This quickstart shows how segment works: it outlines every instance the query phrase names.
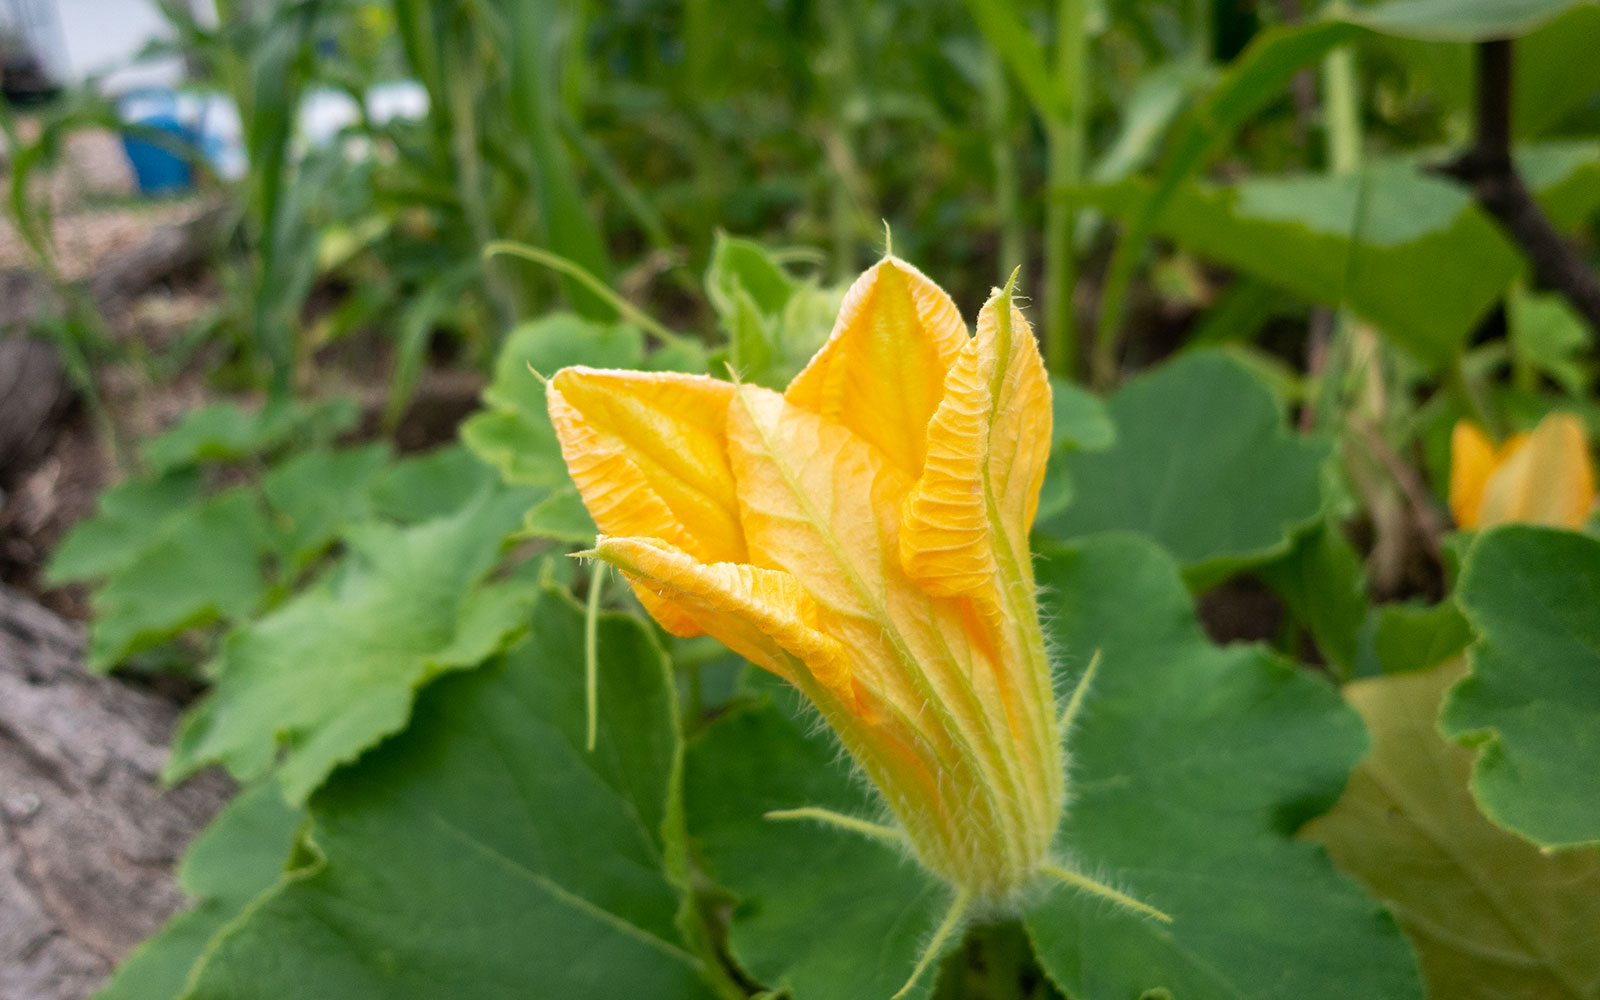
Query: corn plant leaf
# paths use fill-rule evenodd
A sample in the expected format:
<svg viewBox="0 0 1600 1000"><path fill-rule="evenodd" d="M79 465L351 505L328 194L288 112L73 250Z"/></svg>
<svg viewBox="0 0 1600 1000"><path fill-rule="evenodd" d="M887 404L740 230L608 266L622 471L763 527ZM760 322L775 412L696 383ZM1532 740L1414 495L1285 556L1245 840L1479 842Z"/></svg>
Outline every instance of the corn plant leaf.
<svg viewBox="0 0 1600 1000"><path fill-rule="evenodd" d="M1525 265L1519 253L1473 203L1471 193L1406 161L1377 161L1357 174L1254 178L1223 187L1194 183L1176 187L1152 221L1153 231L1190 250L1316 302L1347 305L1417 359L1434 367L1450 362L1471 329ZM1558 223L1576 221L1600 202L1600 171L1592 144L1549 144L1522 149L1517 161L1531 189ZM1132 218L1144 210L1153 190L1147 181L1131 180L1087 193L1085 201L1117 217ZM1397 272L1410 276L1406 283L1392 280Z"/></svg>
<svg viewBox="0 0 1600 1000"><path fill-rule="evenodd" d="M1460 42L1473 42L1516 37L1530 33L1573 8L1591 6L1594 0L1390 0L1388 2L1348 9L1343 12L1343 18L1382 33L1408 38Z"/></svg>
<svg viewBox="0 0 1600 1000"><path fill-rule="evenodd" d="M177 735L166 775L176 779L212 762L223 764L240 780L255 780L276 767L287 799L300 803L337 767L406 725L417 686L443 671L477 666L525 626L533 588L525 582L484 583L529 500L522 492L487 493L454 515L403 529L372 521L347 532L348 556L318 583L262 618L235 631L208 670L216 682L212 692L188 714Z"/></svg>
<svg viewBox="0 0 1600 1000"><path fill-rule="evenodd" d="M1365 717L1373 750L1356 771L1336 807L1307 827L1307 834L1326 845L1337 865L1357 876L1391 906L1416 949L1431 996L1467 1000L1548 997L1589 998L1600 996L1600 950L1593 948L1594 928L1600 925L1600 847L1548 853L1490 822L1477 810L1468 783L1472 753L1441 738L1434 724L1445 690L1463 674L1459 660L1428 671L1358 681L1345 687L1345 697Z"/></svg>
<svg viewBox="0 0 1600 1000"><path fill-rule="evenodd" d="M1112 530L1137 530L1156 540L1179 559L1194 584L1208 583L1240 567L1285 554L1293 536L1317 519L1321 506L1319 471L1328 451L1325 444L1293 438L1272 392L1238 362L1218 352L1196 350L1126 384L1107 403L1117 433L1114 445L1103 452L1059 452L1056 458L1070 476L1076 496L1066 509L1040 522L1035 533L1059 539Z"/></svg>
<svg viewBox="0 0 1600 1000"><path fill-rule="evenodd" d="M1581 534L1513 525L1483 534L1468 554L1458 592L1459 604L1481 638L1468 653L1473 672L1452 690L1439 720L1445 733L1478 750L1471 787L1488 817L1546 847L1600 843L1600 799L1592 793L1600 770L1600 596L1600 540Z"/></svg>
<svg viewBox="0 0 1600 1000"><path fill-rule="evenodd" d="M682 813L674 804L680 751L670 675L660 650L637 620L608 614L600 620L598 650L603 707L596 749L585 750L583 611L563 595L546 590L534 610L534 631L499 660L481 670L445 679L422 694L411 727L338 775L310 801L312 825L301 853L310 860L262 899L213 946L185 996L191 1000L313 1000L431 1000L445 994L489 1000L529 997L649 997L664 1000L710 1000L699 962L676 928L683 855Z"/></svg>
<svg viewBox="0 0 1600 1000"><path fill-rule="evenodd" d="M252 901L273 887L285 870L303 812L287 806L275 784L268 782L246 791L234 799L191 844L178 871L179 882L192 905L168 921L158 933L137 947L118 967L112 979L96 995L94 1000L162 1000L180 995L191 971L209 944Z"/></svg>
<svg viewBox="0 0 1600 1000"><path fill-rule="evenodd" d="M1058 856L1174 915L1170 927L1112 909L1102 902L1042 883L1023 903L1026 925L1044 968L1068 996L1090 1000L1169 994L1191 1000L1256 996L1415 998L1421 995L1414 963L1393 919L1333 869L1319 849L1290 839L1297 825L1334 802L1364 746L1360 722L1328 685L1257 649L1213 647L1203 636L1174 562L1151 542L1124 535L1043 548L1037 571L1054 645L1078 671L1099 650L1103 661L1072 737L1071 799ZM786 691L769 703L728 713L690 746L685 793L691 836L710 872L735 897L728 940L731 956L764 987L789 990L797 1000L864 1000L884 997L900 986L949 900L950 891L923 874L892 845L820 823L763 819L767 810L819 806L876 822L885 810L841 761L837 747Z"/></svg>

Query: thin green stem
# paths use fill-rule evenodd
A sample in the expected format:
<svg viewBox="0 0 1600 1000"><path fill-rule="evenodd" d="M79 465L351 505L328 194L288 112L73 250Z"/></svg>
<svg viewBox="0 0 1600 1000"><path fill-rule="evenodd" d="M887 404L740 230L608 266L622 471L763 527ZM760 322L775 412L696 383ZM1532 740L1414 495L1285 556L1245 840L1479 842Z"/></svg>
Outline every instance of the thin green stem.
<svg viewBox="0 0 1600 1000"><path fill-rule="evenodd" d="M1058 728L1063 732L1068 732L1082 708L1088 691L1102 659L1102 651L1097 649L1080 678L1067 704L1060 717Z"/></svg>
<svg viewBox="0 0 1600 1000"><path fill-rule="evenodd" d="M1011 86L1007 78L1004 63L998 54L990 52L985 65L984 91L986 120L994 176L994 207L1000 235L999 249L1000 263L999 271L1002 276L1025 262L1026 242L1021 213L1019 170L1010 128L1011 114Z"/></svg>
<svg viewBox="0 0 1600 1000"><path fill-rule="evenodd" d="M1085 0L1059 0L1057 14L1054 83L1064 99L1065 118L1047 121L1048 189L1045 242L1045 280L1047 364L1052 373L1073 378L1077 368L1078 340L1073 305L1077 266L1074 238L1078 214L1067 193L1082 182L1086 139L1087 38Z"/></svg>
<svg viewBox="0 0 1600 1000"><path fill-rule="evenodd" d="M901 845L906 842L902 832L896 828L874 823L821 807L800 807L793 809L767 811L763 818L770 820L807 820L821 823L875 839Z"/></svg>
<svg viewBox="0 0 1600 1000"><path fill-rule="evenodd" d="M890 999L899 1000L912 989L932 962L940 955L950 938L954 935L964 919L972 899L971 890L960 889L945 916L929 942L905 984Z"/></svg>
<svg viewBox="0 0 1600 1000"><path fill-rule="evenodd" d="M604 562L595 561L592 566L586 605L585 628L585 685L586 751L593 752L597 743L598 715L598 621L607 566Z"/></svg>
<svg viewBox="0 0 1600 1000"><path fill-rule="evenodd" d="M1056 865L1042 865L1039 870L1043 874L1072 887L1102 898L1167 924L1173 923L1173 918L1167 914L1111 887L1064 867Z"/></svg>
<svg viewBox="0 0 1600 1000"><path fill-rule="evenodd" d="M492 241L484 247L483 254L485 258L503 255L516 257L540 264L574 279L612 306L625 320L637 324L666 345L688 349L698 348L698 344L689 338L672 331L612 290L609 286L580 265L562 256L540 248L510 241Z"/></svg>
<svg viewBox="0 0 1600 1000"><path fill-rule="evenodd" d="M1348 173L1359 169L1363 160L1363 142L1359 111L1359 102L1354 49L1347 46L1330 52L1321 64L1330 170L1336 174Z"/></svg>

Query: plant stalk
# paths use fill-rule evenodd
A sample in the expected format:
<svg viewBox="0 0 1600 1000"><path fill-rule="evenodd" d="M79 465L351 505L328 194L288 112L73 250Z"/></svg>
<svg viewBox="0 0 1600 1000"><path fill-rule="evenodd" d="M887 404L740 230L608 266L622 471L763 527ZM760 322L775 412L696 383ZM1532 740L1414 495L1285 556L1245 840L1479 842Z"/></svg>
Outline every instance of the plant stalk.
<svg viewBox="0 0 1600 1000"><path fill-rule="evenodd" d="M1085 0L1060 0L1057 9L1057 30L1054 77L1065 108L1064 118L1047 122L1048 202L1044 248L1047 364L1051 372L1071 379L1076 373L1079 350L1073 303L1077 272L1076 249L1074 243L1078 213L1068 193L1083 182L1086 137L1087 32ZM1109 344L1103 359L1097 343L1097 377L1102 362L1111 363Z"/></svg>

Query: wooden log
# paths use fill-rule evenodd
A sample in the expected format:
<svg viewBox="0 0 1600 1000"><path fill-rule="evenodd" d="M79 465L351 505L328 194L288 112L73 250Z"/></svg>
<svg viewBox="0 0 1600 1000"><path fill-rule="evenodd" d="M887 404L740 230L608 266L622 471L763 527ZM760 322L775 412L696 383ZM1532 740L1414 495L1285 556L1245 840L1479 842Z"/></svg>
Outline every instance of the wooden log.
<svg viewBox="0 0 1600 1000"><path fill-rule="evenodd" d="M59 418L70 402L71 395L60 359L53 347L39 340L20 337L0 340L0 490L9 487L47 454Z"/></svg>
<svg viewBox="0 0 1600 1000"><path fill-rule="evenodd" d="M156 785L177 708L164 698L83 671L83 632L16 591L0 586L0 1000L77 1000L90 994L128 950L159 927L184 902L171 872L183 849L232 791L228 780L213 772L166 792Z"/></svg>

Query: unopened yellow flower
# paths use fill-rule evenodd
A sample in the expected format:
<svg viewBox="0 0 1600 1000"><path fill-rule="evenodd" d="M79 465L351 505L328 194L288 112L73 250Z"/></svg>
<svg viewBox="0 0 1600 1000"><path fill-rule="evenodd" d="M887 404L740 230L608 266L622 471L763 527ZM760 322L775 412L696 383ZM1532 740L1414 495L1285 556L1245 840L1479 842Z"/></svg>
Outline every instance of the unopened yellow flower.
<svg viewBox="0 0 1600 1000"><path fill-rule="evenodd" d="M993 292L970 336L951 298L913 267L890 256L863 274L848 291L830 340L782 393L702 376L568 368L552 377L546 398L570 473L602 533L593 553L621 570L656 621L676 636L710 635L803 691L880 790L900 829L804 807L787 813L904 840L922 863L956 887L958 899L937 938L950 934L968 902L1004 902L1044 872L1151 914L1150 908L1049 862L1047 854L1064 805L1064 756L1028 545L1051 442L1051 391L1032 331L1006 289Z"/></svg>
<svg viewBox="0 0 1600 1000"><path fill-rule="evenodd" d="M1583 426L1577 417L1568 413L1551 413L1532 432L1512 435L1497 449L1480 426L1468 420L1459 421L1453 429L1449 498L1451 510L1459 527L1469 530L1516 522L1576 529L1582 527L1596 498L1595 476Z"/></svg>

